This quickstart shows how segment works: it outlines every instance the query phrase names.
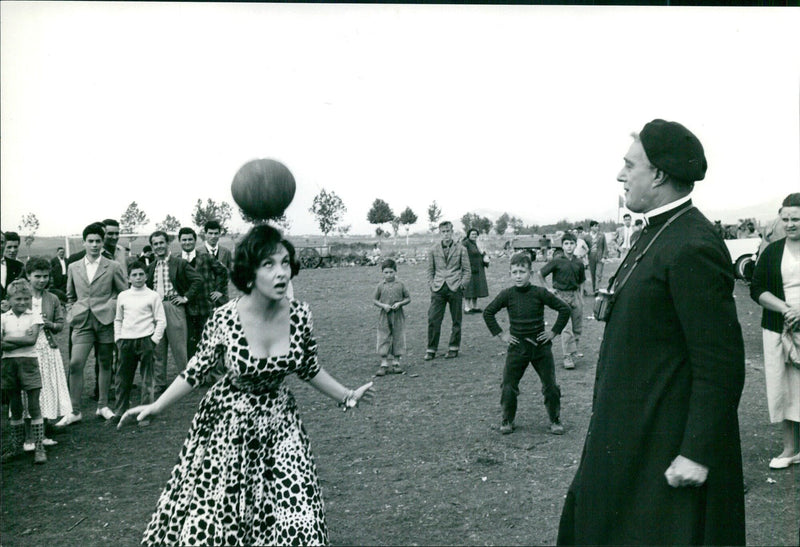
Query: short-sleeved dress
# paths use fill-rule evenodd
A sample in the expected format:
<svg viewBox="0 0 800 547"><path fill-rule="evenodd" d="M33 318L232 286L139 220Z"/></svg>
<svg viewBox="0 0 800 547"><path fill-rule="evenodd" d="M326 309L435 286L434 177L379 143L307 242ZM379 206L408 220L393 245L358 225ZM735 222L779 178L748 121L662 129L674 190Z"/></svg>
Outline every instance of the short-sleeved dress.
<svg viewBox="0 0 800 547"><path fill-rule="evenodd" d="M379 313L377 328L377 351L380 356L385 357L389 355L397 357L404 355L406 351L405 318L403 308L401 307L396 310L389 311L381 309ZM378 284L373 298L381 303L391 305L409 298L410 294L402 282L396 280L392 282L384 281Z"/></svg>
<svg viewBox="0 0 800 547"><path fill-rule="evenodd" d="M224 354L225 374L205 395L194 418L179 457L144 535L142 544L197 545L316 545L329 543L316 470L307 435L299 417L294 397L282 381L293 372L307 382L319 371L311 314L307 304L290 300L290 350L286 355L258 358L251 356L237 309L238 298L218 308L206 325L197 352L181 374L190 385L198 386L213 368L220 353Z"/></svg>

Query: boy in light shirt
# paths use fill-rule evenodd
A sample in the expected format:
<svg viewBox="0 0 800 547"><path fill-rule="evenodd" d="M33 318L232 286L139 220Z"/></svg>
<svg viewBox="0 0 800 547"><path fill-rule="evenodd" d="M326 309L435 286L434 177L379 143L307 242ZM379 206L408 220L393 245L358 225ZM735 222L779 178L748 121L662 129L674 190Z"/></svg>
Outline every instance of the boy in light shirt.
<svg viewBox="0 0 800 547"><path fill-rule="evenodd" d="M42 385L35 345L43 320L41 314L35 314L31 311L32 289L27 280L17 279L8 286L7 293L10 309L2 314L0 333L2 340L2 364L0 378L0 386L7 395L10 402L11 417L10 424L10 440L3 448L2 461L6 462L22 453L24 434L22 391L26 393L28 401L28 410L31 417L31 427L35 444L34 463L41 464L47 461L46 452L43 444L44 434L44 425L39 403L39 395Z"/></svg>
<svg viewBox="0 0 800 547"><path fill-rule="evenodd" d="M163 336L166 326L166 318L161 298L156 291L146 287L146 267L141 261L136 261L129 267L129 278L131 288L120 293L117 300L117 306L114 324L114 337L119 353L115 390L116 394L115 416L120 417L130 407L130 393L137 366L142 367L140 372L142 379L141 404L148 404L154 401L155 382L153 372L154 349Z"/></svg>

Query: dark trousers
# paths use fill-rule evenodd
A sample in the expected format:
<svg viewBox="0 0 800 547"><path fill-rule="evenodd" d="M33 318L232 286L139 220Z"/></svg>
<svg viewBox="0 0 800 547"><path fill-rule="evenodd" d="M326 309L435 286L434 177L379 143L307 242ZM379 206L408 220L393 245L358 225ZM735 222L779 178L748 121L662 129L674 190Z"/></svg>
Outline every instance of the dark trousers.
<svg viewBox="0 0 800 547"><path fill-rule="evenodd" d="M142 384L141 389L141 403L148 403L154 401L153 361L154 345L150 336L134 339L120 339L118 347L118 367L115 381L116 403L114 409L116 415L122 415L130 406L130 395L137 366L141 367Z"/></svg>
<svg viewBox="0 0 800 547"><path fill-rule="evenodd" d="M602 280L604 265L600 256L589 254L589 271L592 283L592 290L596 293L598 289L602 288Z"/></svg>
<svg viewBox="0 0 800 547"><path fill-rule="evenodd" d="M187 314L187 358L190 360L195 353L199 344L207 317L202 315L196 316Z"/></svg>
<svg viewBox="0 0 800 547"><path fill-rule="evenodd" d="M452 322L452 329L449 344L449 349L454 350L458 350L460 346L461 332L463 289L452 291L445 283L439 290L431 293L431 300L428 312L428 342L427 347L428 351L436 351L438 347L440 337L441 325L444 317L445 307L449 305Z"/></svg>
<svg viewBox="0 0 800 547"><path fill-rule="evenodd" d="M528 365L532 364L541 381L545 404L550 420L555 423L559 421L560 413L560 389L556 382L554 361L550 343L539 346L535 346L527 341L521 341L517 344L510 344L508 348L501 389L501 404L503 415L503 419L513 423L516 414L519 389L519 384Z"/></svg>

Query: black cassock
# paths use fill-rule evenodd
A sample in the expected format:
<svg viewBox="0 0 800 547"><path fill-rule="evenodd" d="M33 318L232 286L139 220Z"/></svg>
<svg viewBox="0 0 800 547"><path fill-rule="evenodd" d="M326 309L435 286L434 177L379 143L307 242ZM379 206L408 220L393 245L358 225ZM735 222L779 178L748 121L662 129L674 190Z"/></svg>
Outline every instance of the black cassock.
<svg viewBox="0 0 800 547"><path fill-rule="evenodd" d="M744 346L733 297L734 275L729 252L709 221L694 207L676 220L655 241L620 292L606 327L598 361L592 414L579 468L568 493L560 523L558 540L560 544L743 544L745 540L743 477L737 409L744 382ZM709 467L708 479L702 487L670 487L663 473L678 454ZM653 218L618 270L620 280L667 219L690 202Z"/></svg>

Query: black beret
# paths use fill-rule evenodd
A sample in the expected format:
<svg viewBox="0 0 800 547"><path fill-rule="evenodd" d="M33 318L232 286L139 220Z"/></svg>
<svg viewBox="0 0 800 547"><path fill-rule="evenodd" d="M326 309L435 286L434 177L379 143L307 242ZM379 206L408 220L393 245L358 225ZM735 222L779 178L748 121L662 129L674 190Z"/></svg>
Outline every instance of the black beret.
<svg viewBox="0 0 800 547"><path fill-rule="evenodd" d="M695 135L679 123L666 121L661 119L655 119L644 126L640 133L640 140L650 163L659 169L683 181L692 182L704 179L707 168L707 163L702 145Z"/></svg>

